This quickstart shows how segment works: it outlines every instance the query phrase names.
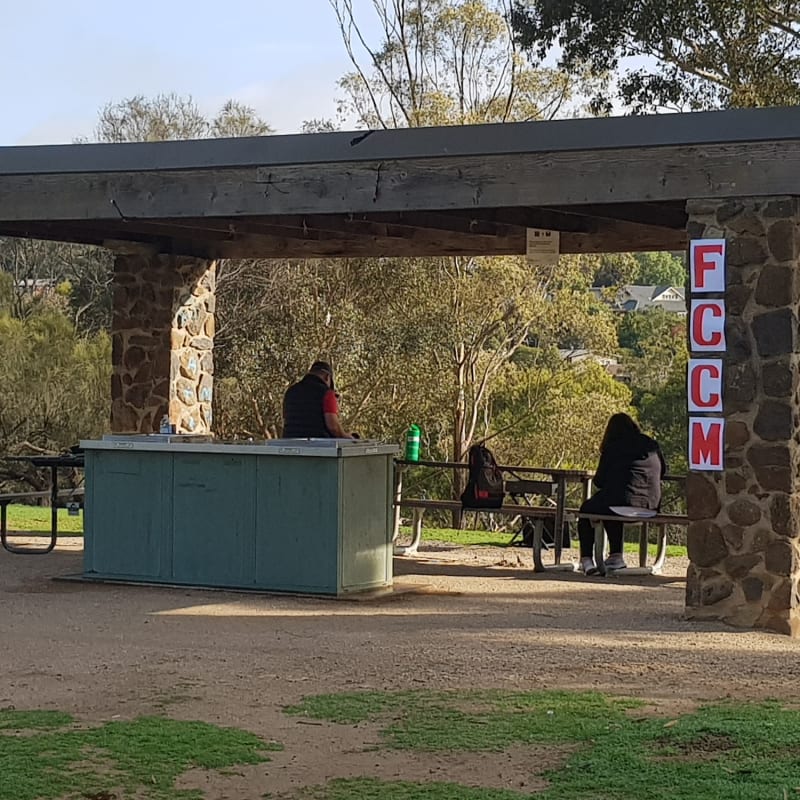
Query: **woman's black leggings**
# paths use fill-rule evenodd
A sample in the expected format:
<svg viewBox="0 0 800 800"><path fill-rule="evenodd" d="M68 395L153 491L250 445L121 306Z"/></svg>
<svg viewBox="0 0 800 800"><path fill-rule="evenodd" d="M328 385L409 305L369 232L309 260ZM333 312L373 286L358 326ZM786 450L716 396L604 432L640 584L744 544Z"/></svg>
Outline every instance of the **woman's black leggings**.
<svg viewBox="0 0 800 800"><path fill-rule="evenodd" d="M578 532L580 544L580 557L589 557L593 556L594 538L594 531L591 521L587 519L578 519ZM622 553L623 547L623 522L604 521L604 525L608 538L611 553ZM605 515L613 514L602 490L600 490L581 505L580 511L584 513L595 513Z"/></svg>

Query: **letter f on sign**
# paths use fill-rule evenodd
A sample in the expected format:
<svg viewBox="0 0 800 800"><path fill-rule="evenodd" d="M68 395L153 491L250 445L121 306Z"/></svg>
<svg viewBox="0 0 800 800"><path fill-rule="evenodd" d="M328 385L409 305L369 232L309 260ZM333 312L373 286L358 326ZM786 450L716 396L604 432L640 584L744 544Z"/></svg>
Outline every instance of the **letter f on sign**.
<svg viewBox="0 0 800 800"><path fill-rule="evenodd" d="M692 240L690 244L690 266L691 292L696 293L725 292L725 265L726 243L724 239L702 239L700 240Z"/></svg>

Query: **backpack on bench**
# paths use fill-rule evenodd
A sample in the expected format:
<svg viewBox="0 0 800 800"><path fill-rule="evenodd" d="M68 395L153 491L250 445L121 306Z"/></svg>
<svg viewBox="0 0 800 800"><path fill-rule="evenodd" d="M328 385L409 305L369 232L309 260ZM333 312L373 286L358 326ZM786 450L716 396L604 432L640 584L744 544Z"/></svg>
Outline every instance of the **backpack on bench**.
<svg viewBox="0 0 800 800"><path fill-rule="evenodd" d="M482 444L476 444L471 447L468 454L469 474L467 485L461 496L462 508L467 509L498 508L502 505L504 497L504 483L502 474L492 453Z"/></svg>

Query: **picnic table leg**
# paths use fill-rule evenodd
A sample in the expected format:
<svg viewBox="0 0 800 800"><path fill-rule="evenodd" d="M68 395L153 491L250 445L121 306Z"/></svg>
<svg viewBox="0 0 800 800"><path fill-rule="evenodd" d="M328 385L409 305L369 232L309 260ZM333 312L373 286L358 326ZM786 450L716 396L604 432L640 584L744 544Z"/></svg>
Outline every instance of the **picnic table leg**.
<svg viewBox="0 0 800 800"><path fill-rule="evenodd" d="M554 561L555 565L560 565L561 561L564 514L566 502L566 477L559 474L557 484L557 501L555 517L554 542L555 542L554 557Z"/></svg>
<svg viewBox="0 0 800 800"><path fill-rule="evenodd" d="M414 508L412 520L412 540L410 544L406 546L394 545L394 555L411 555L416 553L420 544L422 535L422 522L424 509L420 508Z"/></svg>
<svg viewBox="0 0 800 800"><path fill-rule="evenodd" d="M652 574L660 574L663 568L666 559L667 543L667 526L664 524L659 525L658 542L656 558L652 568Z"/></svg>
<svg viewBox="0 0 800 800"><path fill-rule="evenodd" d="M46 547L30 547L13 545L8 541L7 522L7 503L0 504L0 542L5 550L11 553L29 555L49 554L55 547L57 542L58 485L57 480L57 467L51 466L51 475L50 497L51 507L51 524L50 541Z"/></svg>
<svg viewBox="0 0 800 800"><path fill-rule="evenodd" d="M649 527L647 522L643 522L640 527L639 548L639 567L643 568L647 566L648 544L648 539Z"/></svg>
<svg viewBox="0 0 800 800"><path fill-rule="evenodd" d="M51 484L50 488L51 492L51 541L48 550L45 552L49 552L56 546L58 523L58 467L52 464L51 469Z"/></svg>
<svg viewBox="0 0 800 800"><path fill-rule="evenodd" d="M545 572L546 570L542 560L543 534L544 520L537 517L534 521L534 532L532 546L532 551L534 567L534 572Z"/></svg>
<svg viewBox="0 0 800 800"><path fill-rule="evenodd" d="M403 472L405 468L401 465L396 466L395 481L395 494L394 503L395 501L393 528L392 542L396 541L399 535L401 515L400 505L402 498Z"/></svg>
<svg viewBox="0 0 800 800"><path fill-rule="evenodd" d="M3 547L8 550L7 539L7 503L0 504L0 541Z"/></svg>
<svg viewBox="0 0 800 800"><path fill-rule="evenodd" d="M600 575L606 575L605 560L606 534L604 524L602 520L593 520L594 536L594 557L597 568Z"/></svg>

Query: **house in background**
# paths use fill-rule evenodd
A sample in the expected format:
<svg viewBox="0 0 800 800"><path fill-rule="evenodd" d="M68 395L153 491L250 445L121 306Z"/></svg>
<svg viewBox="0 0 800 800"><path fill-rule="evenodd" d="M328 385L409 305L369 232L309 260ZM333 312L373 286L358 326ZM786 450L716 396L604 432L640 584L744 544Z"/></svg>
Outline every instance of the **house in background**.
<svg viewBox="0 0 800 800"><path fill-rule="evenodd" d="M684 287L671 286L639 285L625 285L619 289L616 295L609 300L609 289L601 287L595 287L591 289L592 294L599 300L609 302L614 310L622 312L645 311L655 308L660 308L665 311L682 315L687 314Z"/></svg>

